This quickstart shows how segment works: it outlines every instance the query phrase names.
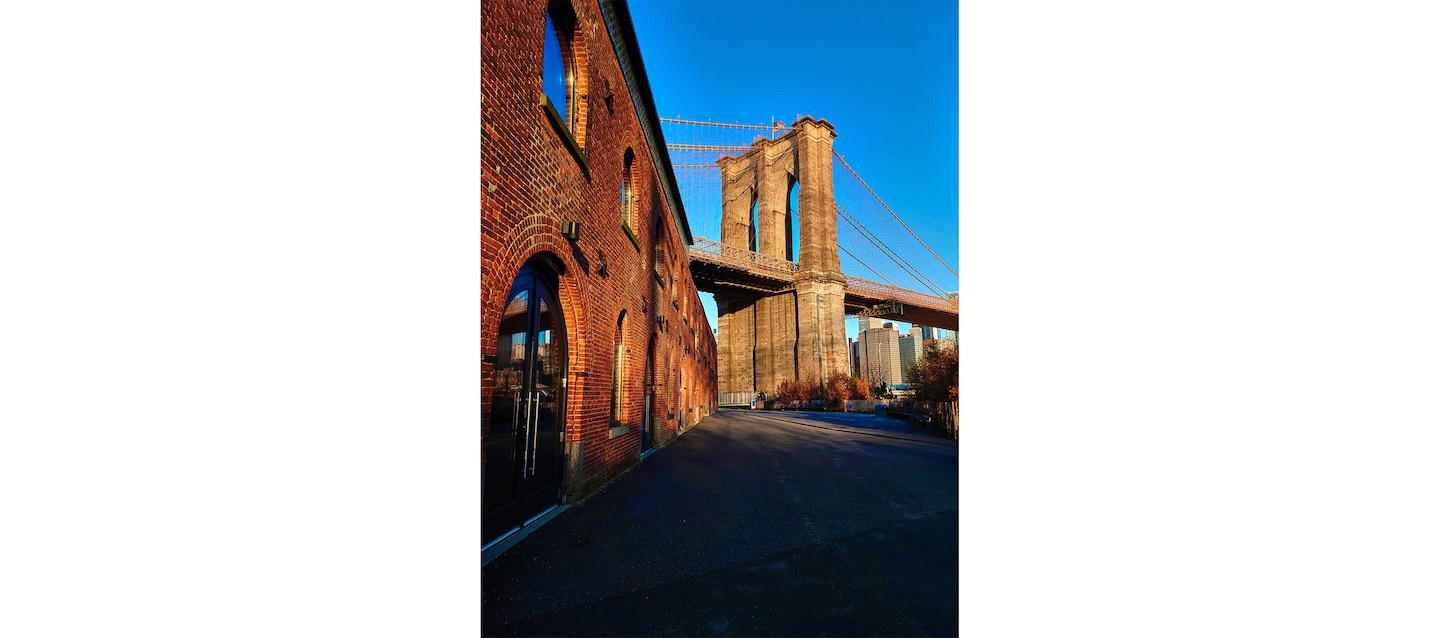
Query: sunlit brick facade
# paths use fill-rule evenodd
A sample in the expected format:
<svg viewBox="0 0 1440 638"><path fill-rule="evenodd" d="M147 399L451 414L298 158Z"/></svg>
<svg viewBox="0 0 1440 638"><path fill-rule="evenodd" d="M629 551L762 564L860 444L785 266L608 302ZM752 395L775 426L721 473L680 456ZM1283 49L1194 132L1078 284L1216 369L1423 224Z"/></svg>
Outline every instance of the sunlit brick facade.
<svg viewBox="0 0 1440 638"><path fill-rule="evenodd" d="M623 4L585 0L563 1L483 0L481 30L481 214L482 460L487 518L513 493L550 485L534 476L556 472L560 504L581 498L635 464L646 447L663 447L716 409L716 344L688 269L687 248L691 240L628 14ZM524 315L527 300L541 297L511 288L521 273L534 273L557 307ZM526 441L539 438L553 418L557 436L553 443ZM646 396L650 397L653 432L643 438ZM486 523L487 541L510 526ZM544 371L527 378L534 361L543 361ZM579 224L573 240L563 234L571 222Z"/></svg>

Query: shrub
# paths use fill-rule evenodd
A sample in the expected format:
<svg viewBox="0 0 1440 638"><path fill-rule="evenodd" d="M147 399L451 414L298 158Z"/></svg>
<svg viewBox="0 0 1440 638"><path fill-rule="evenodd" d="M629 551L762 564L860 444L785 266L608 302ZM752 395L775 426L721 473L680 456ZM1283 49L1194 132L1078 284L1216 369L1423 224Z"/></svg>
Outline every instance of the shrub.
<svg viewBox="0 0 1440 638"><path fill-rule="evenodd" d="M782 381L777 388L776 393L777 398L783 403L799 402L803 403L813 399L823 399L823 391L819 384L812 380L807 380Z"/></svg>
<svg viewBox="0 0 1440 638"><path fill-rule="evenodd" d="M847 374L837 372L832 375L825 385L825 399L830 407L841 407L853 394L853 382Z"/></svg>
<svg viewBox="0 0 1440 638"><path fill-rule="evenodd" d="M862 376L850 377L851 391L852 398L859 400L872 400L873 396L870 381L866 378Z"/></svg>
<svg viewBox="0 0 1440 638"><path fill-rule="evenodd" d="M808 392L808 400L825 400L825 385L816 380L812 379L808 379L803 382Z"/></svg>
<svg viewBox="0 0 1440 638"><path fill-rule="evenodd" d="M955 401L958 397L958 360L956 351L952 349L942 349L933 344L925 349L924 355L908 369L915 400L926 401Z"/></svg>

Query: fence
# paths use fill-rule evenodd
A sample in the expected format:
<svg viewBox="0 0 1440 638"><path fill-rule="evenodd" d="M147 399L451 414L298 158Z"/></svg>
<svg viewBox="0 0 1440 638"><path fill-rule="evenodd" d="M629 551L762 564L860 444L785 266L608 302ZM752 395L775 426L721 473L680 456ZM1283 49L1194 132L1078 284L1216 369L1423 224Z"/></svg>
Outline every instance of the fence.
<svg viewBox="0 0 1440 638"><path fill-rule="evenodd" d="M719 406L724 407L749 407L751 403L756 397L755 393L751 392L723 392L719 394Z"/></svg>
<svg viewBox="0 0 1440 638"><path fill-rule="evenodd" d="M846 403L846 411L860 413L874 413L876 405L884 405L888 401L880 400L848 400Z"/></svg>
<svg viewBox="0 0 1440 638"><path fill-rule="evenodd" d="M889 415L905 416L928 425L929 429L944 434L947 438L955 439L957 430L958 402L942 402L912 401L907 400L892 402L889 407Z"/></svg>

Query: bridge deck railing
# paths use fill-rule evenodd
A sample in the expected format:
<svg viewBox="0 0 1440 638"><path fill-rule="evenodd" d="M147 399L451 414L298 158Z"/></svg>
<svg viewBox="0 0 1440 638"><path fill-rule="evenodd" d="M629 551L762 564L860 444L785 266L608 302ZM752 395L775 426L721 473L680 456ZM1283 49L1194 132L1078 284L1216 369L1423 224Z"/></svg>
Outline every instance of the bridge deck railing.
<svg viewBox="0 0 1440 638"><path fill-rule="evenodd" d="M782 259L727 245L702 237L696 237L690 252L692 257L698 257L750 271L758 271L765 272L784 279L791 279L798 270L798 264Z"/></svg>
<svg viewBox="0 0 1440 638"><path fill-rule="evenodd" d="M895 286L875 282L852 276L847 276L847 289L857 294L898 301L903 303L932 309L958 312L958 300L951 298L943 298L913 291Z"/></svg>
<svg viewBox="0 0 1440 638"><path fill-rule="evenodd" d="M696 237L690 251L691 257L726 265L746 271L769 275L781 279L790 280L798 270L798 264L786 260L731 246L703 237ZM898 301L907 304L942 311L958 312L958 300L926 294L891 285L884 284L847 275L847 289L855 294L881 299Z"/></svg>

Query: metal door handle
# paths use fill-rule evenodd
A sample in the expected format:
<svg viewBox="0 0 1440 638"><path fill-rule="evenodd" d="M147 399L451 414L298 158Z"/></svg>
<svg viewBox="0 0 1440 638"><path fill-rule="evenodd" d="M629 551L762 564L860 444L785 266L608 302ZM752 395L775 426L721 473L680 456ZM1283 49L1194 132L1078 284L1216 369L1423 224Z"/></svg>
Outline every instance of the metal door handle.
<svg viewBox="0 0 1440 638"><path fill-rule="evenodd" d="M514 421L516 429L516 434L520 437L522 442L528 442L529 435L528 430L529 417L528 412L528 394L524 394L516 390L515 395L515 417ZM524 467L528 457L528 444L522 450L522 478L524 478Z"/></svg>
<svg viewBox="0 0 1440 638"><path fill-rule="evenodd" d="M525 400L526 405L524 442L525 452L522 463L522 478L526 478L530 477L531 460L533 453L533 448L531 444L532 436L534 428L532 424L534 413L534 392L526 393Z"/></svg>
<svg viewBox="0 0 1440 638"><path fill-rule="evenodd" d="M519 397L519 392L512 392L512 419L511 423L516 425L518 427L522 425L520 418L522 412L521 409L521 401Z"/></svg>
<svg viewBox="0 0 1440 638"><path fill-rule="evenodd" d="M529 476L534 476L538 442L538 428L540 395L540 391L532 391L532 413L529 444L528 445L529 449L528 468Z"/></svg>
<svg viewBox="0 0 1440 638"><path fill-rule="evenodd" d="M524 403L526 407L523 425L525 429L522 433L524 448L522 459L522 479L531 476L533 472L534 440L535 431L538 427L538 420L536 416L536 391L525 394Z"/></svg>

